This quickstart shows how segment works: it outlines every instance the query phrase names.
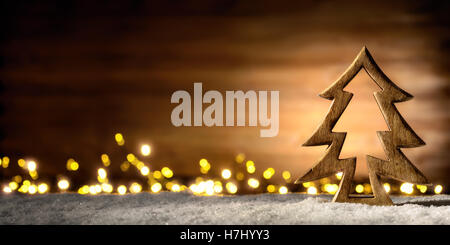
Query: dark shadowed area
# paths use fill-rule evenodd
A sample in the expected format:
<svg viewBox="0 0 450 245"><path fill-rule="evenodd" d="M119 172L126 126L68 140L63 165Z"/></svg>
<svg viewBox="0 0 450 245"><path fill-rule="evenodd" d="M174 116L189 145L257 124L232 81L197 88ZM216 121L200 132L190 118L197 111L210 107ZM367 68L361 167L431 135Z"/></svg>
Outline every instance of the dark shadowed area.
<svg viewBox="0 0 450 245"><path fill-rule="evenodd" d="M124 152L138 152L142 142L152 145L152 155L144 159L152 168L171 167L178 176L198 175L198 160L207 157L215 171L233 165L236 154L243 153L257 164L257 175L270 166L278 171L289 170L295 178L307 171L323 154L325 147L300 147L311 135L326 114L331 102L317 96L343 73L363 46L367 46L377 63L394 83L414 96L413 100L396 105L400 112L417 134L428 144L424 147L405 149L405 154L433 182L449 185L450 169L449 158L450 134L449 89L450 5L448 1L165 1L135 1L117 3L105 1L29 1L2 1L1 12L0 79L0 156L7 155L15 166L18 158L35 159L39 164L39 174L48 176L66 173L66 159L74 157L80 164L80 171L72 177L84 181L96 178L95 169L101 166L100 154L107 153L112 159L111 171L119 174ZM174 127L169 120L174 104L170 103L172 92L186 90L193 94L193 82L203 82L203 90L218 90L224 95L226 90L280 90L280 127L278 137L259 138L259 127ZM388 130L372 94L378 89L366 74L361 73L347 89L356 95L334 130L349 132L341 157L358 156L358 178L366 178L363 155L385 156L374 131ZM118 147L113 137L118 131L125 136L125 146Z"/></svg>

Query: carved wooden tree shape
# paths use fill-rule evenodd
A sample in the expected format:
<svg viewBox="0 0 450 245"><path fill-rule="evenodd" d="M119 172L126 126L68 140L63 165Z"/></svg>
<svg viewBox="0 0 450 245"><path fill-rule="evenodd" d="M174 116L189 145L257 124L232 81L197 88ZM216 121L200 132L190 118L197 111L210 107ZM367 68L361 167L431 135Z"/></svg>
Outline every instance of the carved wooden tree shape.
<svg viewBox="0 0 450 245"><path fill-rule="evenodd" d="M406 157L399 148L409 148L416 147L426 144L416 134L402 117L393 103L408 101L412 96L394 84L377 65L367 49L364 46L354 61L341 77L318 96L334 101L331 106L324 120L312 136L303 146L309 146L328 145L325 155L320 159L318 163L303 176L296 181L296 183L307 182L330 176L338 172L343 172L343 174L339 188L333 199L334 202L343 202L364 203L374 205L389 205L393 204L380 181L380 176L387 177L416 184L430 184L426 178ZM376 131L379 137L388 160L387 161L367 155L367 161L369 177L373 192L373 197L349 196L356 167L356 158L338 159L346 136L346 132L333 132L332 130L352 98L353 94L343 90L356 75L362 67L382 90L373 94L388 126L391 131Z"/></svg>

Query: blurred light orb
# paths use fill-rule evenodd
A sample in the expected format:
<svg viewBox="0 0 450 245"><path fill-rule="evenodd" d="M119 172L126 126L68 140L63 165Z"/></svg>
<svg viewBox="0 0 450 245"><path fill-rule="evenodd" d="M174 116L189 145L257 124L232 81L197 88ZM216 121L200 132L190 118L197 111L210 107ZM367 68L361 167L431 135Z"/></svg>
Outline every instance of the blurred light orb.
<svg viewBox="0 0 450 245"><path fill-rule="evenodd" d="M273 168L269 168L267 169L263 172L263 176L265 179L269 179L273 177L272 176L275 174L275 170Z"/></svg>
<svg viewBox="0 0 450 245"><path fill-rule="evenodd" d="M408 194L412 194L414 190L413 187L414 185L410 183L403 183L400 187L401 192Z"/></svg>
<svg viewBox="0 0 450 245"><path fill-rule="evenodd" d="M232 174L230 170L228 169L224 169L221 174L223 179L228 179L230 178Z"/></svg>
<svg viewBox="0 0 450 245"><path fill-rule="evenodd" d="M72 171L77 171L79 167L79 165L74 159L70 158L71 159L68 159L66 166L67 170Z"/></svg>
<svg viewBox="0 0 450 245"><path fill-rule="evenodd" d="M127 160L131 163L133 163L136 159L135 155L131 153L127 154Z"/></svg>
<svg viewBox="0 0 450 245"><path fill-rule="evenodd" d="M240 164L241 163L245 160L245 154L241 153L237 155L235 159L236 162Z"/></svg>
<svg viewBox="0 0 450 245"><path fill-rule="evenodd" d="M49 188L47 184L46 183L42 183L38 185L38 192L41 194L43 194L47 192Z"/></svg>
<svg viewBox="0 0 450 245"><path fill-rule="evenodd" d="M427 186L423 185L417 185L416 187L418 188L421 193L426 193L427 189L428 189Z"/></svg>
<svg viewBox="0 0 450 245"><path fill-rule="evenodd" d="M360 193L364 192L364 186L360 184L359 184L355 187L355 191L358 193Z"/></svg>
<svg viewBox="0 0 450 245"><path fill-rule="evenodd" d="M16 190L18 187L18 183L13 181L11 182L10 182L8 186L9 186L11 190Z"/></svg>
<svg viewBox="0 0 450 245"><path fill-rule="evenodd" d="M275 192L276 188L274 185L269 185L267 186L267 190L270 194L271 193Z"/></svg>
<svg viewBox="0 0 450 245"><path fill-rule="evenodd" d="M317 188L313 186L311 186L307 188L307 194L314 195L316 195L318 192Z"/></svg>
<svg viewBox="0 0 450 245"><path fill-rule="evenodd" d="M208 161L207 160L203 158L203 160L202 158L199 162L200 167L204 168L208 165Z"/></svg>
<svg viewBox="0 0 450 245"><path fill-rule="evenodd" d="M288 180L291 178L291 175L289 171L283 171L282 174L283 179Z"/></svg>
<svg viewBox="0 0 450 245"><path fill-rule="evenodd" d="M288 192L288 188L285 186L281 186L279 189L279 193L282 194L287 194Z"/></svg>
<svg viewBox="0 0 450 245"><path fill-rule="evenodd" d="M140 171L143 176L147 176L149 174L150 170L147 166L145 166L141 168Z"/></svg>
<svg viewBox="0 0 450 245"><path fill-rule="evenodd" d="M124 161L120 166L121 171L124 172L128 171L129 167L130 167L130 163L128 161Z"/></svg>
<svg viewBox="0 0 450 245"><path fill-rule="evenodd" d="M213 188L215 193L221 193L223 191L223 187L220 185L214 185L214 187Z"/></svg>
<svg viewBox="0 0 450 245"><path fill-rule="evenodd" d="M254 168L256 167L252 165L247 167L247 172L251 174L255 173L256 168Z"/></svg>
<svg viewBox="0 0 450 245"><path fill-rule="evenodd" d="M176 184L174 184L171 189L171 191L176 192L180 192L180 189L181 191L180 185Z"/></svg>
<svg viewBox="0 0 450 245"><path fill-rule="evenodd" d="M99 168L97 172L98 172L98 177L101 179L106 179L107 175L106 170L102 168Z"/></svg>
<svg viewBox="0 0 450 245"><path fill-rule="evenodd" d="M147 144L143 144L141 147L141 154L144 156L149 156L151 153L151 147Z"/></svg>
<svg viewBox="0 0 450 245"><path fill-rule="evenodd" d="M89 186L85 185L83 186L78 189L78 193L84 195L89 193Z"/></svg>
<svg viewBox="0 0 450 245"><path fill-rule="evenodd" d="M336 193L338 189L338 185L336 184L326 184L325 187L325 191L329 193L330 194L334 194Z"/></svg>
<svg viewBox="0 0 450 245"><path fill-rule="evenodd" d="M157 179L161 179L162 177L162 176L161 172L157 170L158 171L154 171L153 173L153 177Z"/></svg>
<svg viewBox="0 0 450 245"><path fill-rule="evenodd" d="M163 186L159 183L156 183L151 186L151 191L155 193L157 193L161 191L162 187Z"/></svg>
<svg viewBox="0 0 450 245"><path fill-rule="evenodd" d="M388 193L389 193L391 189L390 184L388 183L384 183L383 186L387 194Z"/></svg>
<svg viewBox="0 0 450 245"><path fill-rule="evenodd" d="M443 190L443 186L441 185L436 185L434 189L435 194L440 194Z"/></svg>
<svg viewBox="0 0 450 245"><path fill-rule="evenodd" d="M63 191L68 189L70 185L68 180L64 179L62 179L58 181L57 185L60 190L64 190Z"/></svg>
<svg viewBox="0 0 450 245"><path fill-rule="evenodd" d="M106 154L102 154L101 157L102 162L104 165L104 166L108 167L110 164L110 160L108 155Z"/></svg>
<svg viewBox="0 0 450 245"><path fill-rule="evenodd" d="M161 170L162 175L167 178L169 178L173 177L173 172L170 168L166 167L163 167Z"/></svg>
<svg viewBox="0 0 450 245"><path fill-rule="evenodd" d="M8 168L9 164L9 158L7 157L3 157L5 158L0 158L0 166L2 166L4 168Z"/></svg>
<svg viewBox="0 0 450 245"><path fill-rule="evenodd" d="M303 185L303 187L307 188L314 185L313 184L312 182L305 182L301 184Z"/></svg>
<svg viewBox="0 0 450 245"><path fill-rule="evenodd" d="M37 192L37 188L36 185L33 184L29 186L28 189L28 193L31 194L35 194Z"/></svg>
<svg viewBox="0 0 450 245"><path fill-rule="evenodd" d="M115 139L118 145L120 146L124 145L125 142L124 139L123 135L120 133L116 133L115 135Z"/></svg>
<svg viewBox="0 0 450 245"><path fill-rule="evenodd" d="M247 182L250 187L255 189L256 188L260 187L259 186L259 182L258 180L254 178L252 178L248 179L248 182Z"/></svg>
<svg viewBox="0 0 450 245"><path fill-rule="evenodd" d="M131 193L135 193L133 194L141 192L142 188L143 187L139 184L135 182L133 183L132 183L129 189Z"/></svg>
<svg viewBox="0 0 450 245"><path fill-rule="evenodd" d="M228 192L228 193L233 194L235 194L237 191L237 187L234 183L230 182L228 182L225 187L226 187L226 188Z"/></svg>
<svg viewBox="0 0 450 245"><path fill-rule="evenodd" d="M123 185L119 185L121 186L118 186L117 191L119 195L123 195L126 194L127 190L127 187Z"/></svg>
<svg viewBox="0 0 450 245"><path fill-rule="evenodd" d="M13 177L13 181L17 182L18 183L22 182L22 177L19 175L17 175Z"/></svg>
<svg viewBox="0 0 450 245"><path fill-rule="evenodd" d="M236 178L238 181L242 181L245 177L245 176L243 172L239 172L236 174Z"/></svg>
<svg viewBox="0 0 450 245"><path fill-rule="evenodd" d="M24 168L26 163L27 162L23 159L19 159L18 162L19 167Z"/></svg>
<svg viewBox="0 0 450 245"><path fill-rule="evenodd" d="M36 170L37 166L36 162L34 161L28 161L27 164L27 169L32 172Z"/></svg>
<svg viewBox="0 0 450 245"><path fill-rule="evenodd" d="M11 193L12 191L10 187L8 186L4 186L3 188L3 192L6 193Z"/></svg>
<svg viewBox="0 0 450 245"><path fill-rule="evenodd" d="M97 190L95 185L91 185L90 187L89 185L89 194L94 195L98 194L97 193Z"/></svg>
<svg viewBox="0 0 450 245"><path fill-rule="evenodd" d="M114 190L113 189L112 185L107 183L103 183L101 186L102 191L106 193L110 193Z"/></svg>
<svg viewBox="0 0 450 245"><path fill-rule="evenodd" d="M335 174L336 178L339 180L341 180L343 175L343 172L339 172Z"/></svg>

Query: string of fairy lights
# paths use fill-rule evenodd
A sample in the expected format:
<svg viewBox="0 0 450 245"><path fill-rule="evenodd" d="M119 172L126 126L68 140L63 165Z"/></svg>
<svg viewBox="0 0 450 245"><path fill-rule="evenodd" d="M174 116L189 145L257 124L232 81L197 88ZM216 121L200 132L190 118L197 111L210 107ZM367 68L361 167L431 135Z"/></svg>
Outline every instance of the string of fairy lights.
<svg viewBox="0 0 450 245"><path fill-rule="evenodd" d="M97 169L95 182L78 186L73 186L69 178L63 175L59 176L55 185L40 179L38 171L38 163L34 160L17 159L17 164L26 174L20 174L0 180L3 184L2 191L4 195L9 195L14 193L32 195L38 194L75 192L82 195L113 194L122 195L129 193L133 194L142 192L159 193L163 191L174 192L189 192L195 195L209 196L218 195L229 195L253 193L272 193L285 194L294 192L312 195L323 194L335 194L339 188L338 184L342 177L342 173L338 173L333 176L316 181L303 183L299 185L293 185L291 173L287 170L277 171L271 167L264 170L258 175L255 162L246 158L245 154L241 153L235 156L233 168L225 168L214 172L219 174L212 174L213 165L205 157L198 161L200 176L186 180L175 176L173 170L166 166L154 171L149 164L139 158L138 154L128 153L120 164L120 171L126 172L133 168L142 177L138 180L130 180L128 185L113 182L109 178L108 170L112 163L110 158L106 153L100 156L103 166ZM438 184L433 186L417 185L409 183L386 183L383 184L386 192L403 195L443 194L443 186ZM357 183L354 189L354 193L363 194L372 194L370 183ZM75 159L69 158L66 163L66 170L72 172L77 172L81 166ZM142 144L139 153L143 158L151 155L152 149L150 145ZM0 168L7 169L13 161L7 156L3 156L0 160ZM120 133L116 133L114 137L117 144L120 148L125 145L124 136ZM282 183L273 179L276 174L281 174ZM143 178L147 184L142 184Z"/></svg>

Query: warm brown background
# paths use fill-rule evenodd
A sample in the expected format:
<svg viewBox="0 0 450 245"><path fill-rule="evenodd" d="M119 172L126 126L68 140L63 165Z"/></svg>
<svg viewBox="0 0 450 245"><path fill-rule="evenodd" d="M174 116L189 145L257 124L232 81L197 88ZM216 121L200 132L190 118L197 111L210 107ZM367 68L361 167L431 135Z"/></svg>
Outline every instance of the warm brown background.
<svg viewBox="0 0 450 245"><path fill-rule="evenodd" d="M102 153L123 154L114 143L114 133L123 132L128 151L137 151L140 143L151 143L154 153L148 160L154 169L168 164L179 175L198 175L198 159L205 157L213 164L214 171L232 164L235 154L242 152L256 162L258 174L269 165L278 170L291 170L296 178L313 165L323 152L324 147L305 148L300 146L320 123L332 102L316 96L346 69L363 45L367 45L378 64L395 83L416 97L412 100L396 106L415 131L428 144L424 147L405 150L405 154L435 183L447 183L450 176L449 151L449 56L450 24L448 1L302 1L163 1L159 2L131 1L115 4L99 1L70 1L40 2L4 1L2 6L1 81L1 153L13 158L30 157L38 160L40 172L44 174L64 173L66 158L73 157L81 163L80 178L93 178ZM174 128L170 122L171 105L169 96L178 89L193 91L193 82L203 82L204 90L280 90L280 133L275 138L259 138L259 128ZM374 131L387 129L372 95L377 88L362 72L347 89L356 95L335 130L349 132L341 157L358 156L358 177L365 177L364 154L385 157Z"/></svg>

